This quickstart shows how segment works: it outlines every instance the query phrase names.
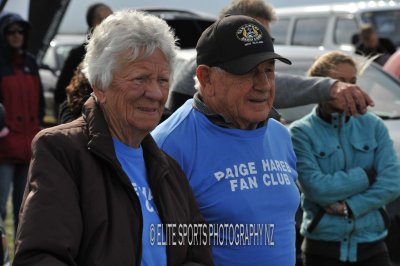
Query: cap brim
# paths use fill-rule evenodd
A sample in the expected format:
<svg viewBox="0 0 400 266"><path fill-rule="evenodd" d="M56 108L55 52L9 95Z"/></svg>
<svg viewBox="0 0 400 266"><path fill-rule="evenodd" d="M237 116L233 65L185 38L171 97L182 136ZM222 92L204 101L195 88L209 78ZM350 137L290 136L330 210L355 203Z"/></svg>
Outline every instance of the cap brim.
<svg viewBox="0 0 400 266"><path fill-rule="evenodd" d="M258 65L263 62L272 59L277 59L287 64L292 65L291 61L279 55L274 52L263 52L261 53L253 54L229 61L222 64L218 64L218 67L220 67L231 74L240 75L244 74L250 71Z"/></svg>

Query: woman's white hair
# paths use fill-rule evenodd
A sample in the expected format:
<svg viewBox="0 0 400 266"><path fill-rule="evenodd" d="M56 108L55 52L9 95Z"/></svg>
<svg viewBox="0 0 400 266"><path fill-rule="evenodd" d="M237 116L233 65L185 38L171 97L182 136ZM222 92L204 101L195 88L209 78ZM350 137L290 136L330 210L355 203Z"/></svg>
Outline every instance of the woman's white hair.
<svg viewBox="0 0 400 266"><path fill-rule="evenodd" d="M86 46L86 54L83 63L83 72L92 86L94 85L102 90L106 90L112 82L114 72L121 63L130 62L150 56L158 47L163 52L172 70L172 66L176 51L176 39L172 30L165 21L158 17L141 11L131 10L122 10L114 13L109 16L99 25L94 30L90 37Z"/></svg>

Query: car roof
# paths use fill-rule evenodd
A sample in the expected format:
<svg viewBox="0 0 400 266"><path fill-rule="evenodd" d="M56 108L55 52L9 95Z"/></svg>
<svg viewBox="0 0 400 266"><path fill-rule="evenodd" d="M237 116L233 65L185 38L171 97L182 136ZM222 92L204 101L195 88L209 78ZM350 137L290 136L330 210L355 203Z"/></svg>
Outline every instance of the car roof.
<svg viewBox="0 0 400 266"><path fill-rule="evenodd" d="M65 45L78 45L83 43L86 39L86 35L84 34L57 34L52 41L51 40L50 46Z"/></svg>
<svg viewBox="0 0 400 266"><path fill-rule="evenodd" d="M353 13L369 11L375 11L393 9L400 9L400 2L391 0L392 1L363 1L343 3L320 4L312 5L294 6L288 7L276 8L277 15L291 14L296 13L296 15L306 14L313 13L331 13L336 12L349 13Z"/></svg>

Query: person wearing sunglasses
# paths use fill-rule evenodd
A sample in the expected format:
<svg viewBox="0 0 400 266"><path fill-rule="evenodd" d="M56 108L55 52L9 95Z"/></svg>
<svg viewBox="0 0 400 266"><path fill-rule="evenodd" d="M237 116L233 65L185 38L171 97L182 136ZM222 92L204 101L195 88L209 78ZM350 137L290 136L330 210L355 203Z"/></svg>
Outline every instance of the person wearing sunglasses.
<svg viewBox="0 0 400 266"><path fill-rule="evenodd" d="M4 106L5 114L4 120L5 122L5 127L9 132L0 138L0 210L1 216L5 221L6 213L6 204L10 191L13 191L12 199L13 205L14 225L16 230L18 223L18 215L26 182L29 163L31 156L31 142L34 136L40 129L40 125L44 116L44 101L41 83L35 58L27 52L27 48L29 28L29 23L22 18L19 14L4 12L0 16L0 103Z"/></svg>

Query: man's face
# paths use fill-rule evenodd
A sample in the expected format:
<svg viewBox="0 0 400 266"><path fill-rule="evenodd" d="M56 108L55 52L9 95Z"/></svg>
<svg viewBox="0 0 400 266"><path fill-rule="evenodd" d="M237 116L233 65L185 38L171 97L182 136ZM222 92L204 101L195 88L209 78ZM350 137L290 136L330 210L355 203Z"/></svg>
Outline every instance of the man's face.
<svg viewBox="0 0 400 266"><path fill-rule="evenodd" d="M212 109L222 115L240 129L255 129L259 123L266 120L273 103L275 92L275 64L274 60L269 60L260 64L255 68L249 72L243 75L234 75L224 71L214 70L211 77L214 95L210 100Z"/></svg>
<svg viewBox="0 0 400 266"><path fill-rule="evenodd" d="M150 132L160 121L168 95L170 72L170 68L165 56L160 49L156 49L151 56L131 63L123 64L115 71L113 80L109 88L104 92L104 96L100 97L100 102L114 128L118 130L128 130L140 133Z"/></svg>
<svg viewBox="0 0 400 266"><path fill-rule="evenodd" d="M6 39L10 47L11 47L14 49L21 49L23 45L24 41L24 30L22 26L17 23L13 23L15 24L12 24L8 27L7 28L5 32Z"/></svg>

